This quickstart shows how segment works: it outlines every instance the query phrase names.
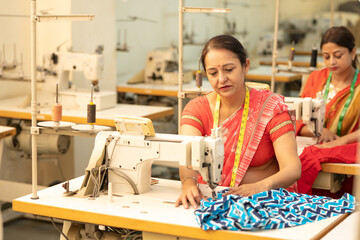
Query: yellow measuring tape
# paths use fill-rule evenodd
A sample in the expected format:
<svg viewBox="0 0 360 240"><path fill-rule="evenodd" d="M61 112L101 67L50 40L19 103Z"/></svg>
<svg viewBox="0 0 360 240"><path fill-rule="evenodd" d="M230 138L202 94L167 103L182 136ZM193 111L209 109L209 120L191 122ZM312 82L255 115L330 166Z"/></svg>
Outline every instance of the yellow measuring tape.
<svg viewBox="0 0 360 240"><path fill-rule="evenodd" d="M247 87L246 88L246 92L244 108L243 112L242 117L239 135L237 146L235 154L234 164L232 174L231 180L230 187L233 187L235 183L237 170L239 165L241 152L242 147L244 138L249 109L249 91ZM217 98L214 111L214 119L213 128L217 128L219 123L219 119L220 101L220 97L221 96L217 95Z"/></svg>

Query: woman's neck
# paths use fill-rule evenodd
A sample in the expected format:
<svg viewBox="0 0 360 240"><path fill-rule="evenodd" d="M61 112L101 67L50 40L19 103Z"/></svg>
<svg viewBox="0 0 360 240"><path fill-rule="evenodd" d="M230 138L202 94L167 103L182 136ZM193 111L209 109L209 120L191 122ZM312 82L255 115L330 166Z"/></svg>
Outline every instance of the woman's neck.
<svg viewBox="0 0 360 240"><path fill-rule="evenodd" d="M239 109L244 103L245 99L246 91L245 87L243 88L242 88L241 92L238 93L240 94L234 94L233 96L229 97L222 97L221 100L221 110L222 110L230 114L231 113L232 113Z"/></svg>
<svg viewBox="0 0 360 240"><path fill-rule="evenodd" d="M353 78L355 73L355 69L351 66L349 69L338 74L334 73L332 75L331 83L336 87L341 89L351 84Z"/></svg>

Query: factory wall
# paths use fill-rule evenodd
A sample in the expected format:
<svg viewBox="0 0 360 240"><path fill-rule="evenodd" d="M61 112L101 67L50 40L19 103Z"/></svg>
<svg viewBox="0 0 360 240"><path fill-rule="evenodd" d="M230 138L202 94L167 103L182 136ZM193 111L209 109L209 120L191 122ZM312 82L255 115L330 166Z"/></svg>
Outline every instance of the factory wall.
<svg viewBox="0 0 360 240"><path fill-rule="evenodd" d="M104 80L99 84L103 89L110 90L118 83L123 83L139 71L144 68L147 53L153 49L178 45L178 0L107 0L103 1L67 0L37 0L37 12L50 14L89 13L96 14L93 22L73 22L41 23L37 24L37 63L40 67L44 56L59 46L62 50L70 48L75 51L93 52L98 45L104 45ZM250 54L255 53L260 36L267 32L273 32L275 8L275 0L199 0L195 1L184 1L184 6L217 7L224 7L231 8L232 12L228 14L218 14L184 13L184 35L194 33L194 42L198 45L184 45L184 67L196 67L202 45L209 37L226 32L225 17L231 24L235 23L237 33L233 34L246 46ZM7 62L13 60L13 45L16 44L17 60L20 61L20 54L23 53L23 65L25 76L30 76L30 26L29 19L25 17L14 17L0 16L0 50L5 46ZM280 0L280 20L308 15L330 10L330 0ZM0 14L7 15L30 15L30 0L18 0L12 1L0 0L2 8ZM78 73L74 78L82 88L89 84ZM128 47L128 52L115 51L117 43L123 44L125 41ZM0 93L0 98L8 96L14 92ZM335 0L335 8L340 4L347 0ZM22 91L23 88L18 88L14 91Z"/></svg>
<svg viewBox="0 0 360 240"><path fill-rule="evenodd" d="M178 46L178 1L174 0L121 0L116 2L116 16L117 20L116 25L117 31L120 31L120 41L123 42L124 31L126 31L126 41L129 46L129 52L117 52L117 83L125 83L135 74L144 68L147 54L151 50L162 47ZM184 35L193 32L195 33L194 40L198 45L184 45L184 67L196 68L198 59L204 42L211 37L226 32L225 17L231 24L236 23L236 34L234 34L247 48L250 55L255 55L257 51L257 46L260 36L267 32L272 33L274 29L275 9L275 0L199 0L195 1L184 1L184 6L189 7L224 7L231 8L231 13L225 15L221 14L184 13ZM330 11L330 0L280 0L280 21L294 17L298 17L306 15L312 15L319 12ZM335 0L335 8L340 4L347 0ZM130 21L128 16L139 18L134 21Z"/></svg>
<svg viewBox="0 0 360 240"><path fill-rule="evenodd" d="M16 59L19 65L22 58L24 74L24 78L30 79L30 0L21 0L11 1L1 0L0 21L0 43L2 55L1 60L6 60L7 64L13 62L14 58L14 45L16 45ZM59 23L41 23L37 24L37 45L37 64L41 67L43 56L50 51L54 51L54 48L65 41L71 44L71 23L65 22ZM37 12L52 14L66 13L70 13L70 0L55 1L39 0L37 2ZM29 84L25 83L1 81L0 84L0 88L4 90L5 84L8 91L0 91L0 98L12 97L21 94L30 93ZM5 51L5 59L3 53ZM16 74L18 70L13 72Z"/></svg>
<svg viewBox="0 0 360 240"><path fill-rule="evenodd" d="M116 83L124 83L144 67L147 53L153 49L178 45L178 0L105 0L101 1L91 0L37 0L37 12L43 14L96 14L93 22L50 22L37 24L37 65L41 67L44 56L54 51L58 46L62 50L72 50L92 53L98 45L104 45L104 75L99 88L106 90L111 90L115 88ZM203 45L208 38L227 31L226 20L232 24L236 24L235 34L243 43L250 53L256 52L259 36L267 32L273 33L275 9L275 0L199 0L195 1L185 1L184 5L190 7L227 7L232 9L231 13L226 15L218 14L184 13L184 35L193 35L194 44L184 46L184 68L196 68L198 59ZM16 55L19 63L21 53L25 78L30 79L30 0L0 0L1 7L0 14L0 51L6 51L6 62L14 60L14 43L16 46ZM280 21L289 18L330 10L330 0L280 0ZM75 138L74 144L75 164L75 172L77 176L82 174L91 153L94 138ZM7 91L0 91L0 99L30 93L30 83L0 81L0 88ZM73 79L79 87L89 88L89 82L80 74L76 74ZM122 45L126 42L129 51L116 51L116 44ZM335 0L335 8L341 3L347 0Z"/></svg>

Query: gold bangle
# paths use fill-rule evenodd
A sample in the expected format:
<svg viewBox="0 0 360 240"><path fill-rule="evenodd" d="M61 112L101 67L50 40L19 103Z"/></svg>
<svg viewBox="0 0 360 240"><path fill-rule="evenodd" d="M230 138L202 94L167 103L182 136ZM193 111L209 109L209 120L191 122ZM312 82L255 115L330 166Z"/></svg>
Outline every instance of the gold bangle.
<svg viewBox="0 0 360 240"><path fill-rule="evenodd" d="M191 179L195 180L197 187L199 187L199 184L196 178L191 176L189 176L187 177L182 180L181 181L181 186L183 186L183 184L187 179Z"/></svg>

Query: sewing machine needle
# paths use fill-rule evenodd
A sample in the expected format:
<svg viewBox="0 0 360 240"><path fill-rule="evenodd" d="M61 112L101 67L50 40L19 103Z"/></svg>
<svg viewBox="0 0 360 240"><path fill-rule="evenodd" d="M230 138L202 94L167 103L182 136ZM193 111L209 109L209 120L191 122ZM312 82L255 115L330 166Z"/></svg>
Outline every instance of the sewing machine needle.
<svg viewBox="0 0 360 240"><path fill-rule="evenodd" d="M215 199L216 197L216 192L213 188L212 190L212 198Z"/></svg>

